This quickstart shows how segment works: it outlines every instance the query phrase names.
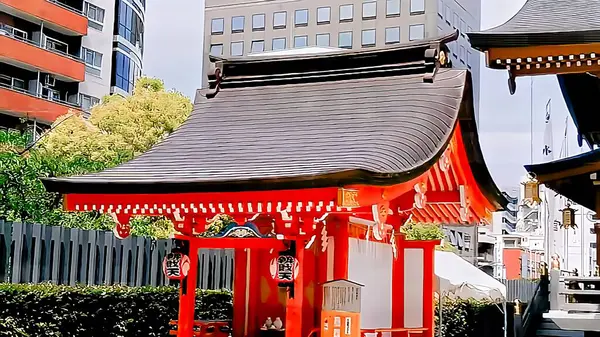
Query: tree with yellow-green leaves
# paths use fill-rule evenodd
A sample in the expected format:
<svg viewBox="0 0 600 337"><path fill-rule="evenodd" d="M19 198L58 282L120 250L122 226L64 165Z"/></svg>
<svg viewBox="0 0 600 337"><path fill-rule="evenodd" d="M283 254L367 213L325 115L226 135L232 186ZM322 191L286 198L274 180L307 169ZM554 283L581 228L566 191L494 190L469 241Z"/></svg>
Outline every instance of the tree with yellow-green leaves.
<svg viewBox="0 0 600 337"><path fill-rule="evenodd" d="M0 219L11 221L31 222L87 229L110 229L115 225L110 218L96 213L67 213L62 211L61 195L46 192L39 178L64 176L97 172L123 163L146 151L183 123L191 111L192 103L188 98L177 92L165 90L162 80L148 78L139 78L132 96L124 97L115 95L104 97L102 103L92 108L91 117L87 120L79 114L70 112L57 120L49 131L31 148L25 148L29 140L27 135L14 132L0 131ZM133 234L164 237L172 230L169 222L160 218L137 218L132 220Z"/></svg>
<svg viewBox="0 0 600 337"><path fill-rule="evenodd" d="M445 238L445 234L440 225L431 223L421 223L409 221L401 227L400 231L404 234L407 240L442 240ZM443 241L442 244L436 247L436 250L449 251L456 251L456 248L451 245L446 241Z"/></svg>

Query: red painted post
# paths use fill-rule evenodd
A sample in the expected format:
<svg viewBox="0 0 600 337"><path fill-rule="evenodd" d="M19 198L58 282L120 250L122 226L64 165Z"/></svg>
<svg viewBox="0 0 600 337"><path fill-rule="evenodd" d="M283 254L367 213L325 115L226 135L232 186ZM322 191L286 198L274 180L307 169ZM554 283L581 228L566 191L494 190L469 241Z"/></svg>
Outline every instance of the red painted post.
<svg viewBox="0 0 600 337"><path fill-rule="evenodd" d="M198 249L194 243L194 240L188 240L190 247L189 246L190 269L187 277L181 282L180 291L179 313L178 324L177 337L193 337L193 333L195 312L195 293L197 281L198 259Z"/></svg>

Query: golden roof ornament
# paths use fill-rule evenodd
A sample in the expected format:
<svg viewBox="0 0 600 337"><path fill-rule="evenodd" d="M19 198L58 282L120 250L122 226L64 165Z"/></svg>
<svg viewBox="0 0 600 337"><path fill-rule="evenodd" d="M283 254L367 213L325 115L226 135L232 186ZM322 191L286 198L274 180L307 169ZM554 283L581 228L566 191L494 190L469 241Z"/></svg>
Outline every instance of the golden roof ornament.
<svg viewBox="0 0 600 337"><path fill-rule="evenodd" d="M568 201L565 208L561 210L562 214L562 222L561 227L568 230L569 228L573 228L573 229L577 228L577 224L575 222L575 209L571 208L571 205Z"/></svg>
<svg viewBox="0 0 600 337"><path fill-rule="evenodd" d="M539 194L539 183L534 173L529 173L525 182L521 182L524 186L524 196L523 203L528 206L532 207L539 204L541 201Z"/></svg>

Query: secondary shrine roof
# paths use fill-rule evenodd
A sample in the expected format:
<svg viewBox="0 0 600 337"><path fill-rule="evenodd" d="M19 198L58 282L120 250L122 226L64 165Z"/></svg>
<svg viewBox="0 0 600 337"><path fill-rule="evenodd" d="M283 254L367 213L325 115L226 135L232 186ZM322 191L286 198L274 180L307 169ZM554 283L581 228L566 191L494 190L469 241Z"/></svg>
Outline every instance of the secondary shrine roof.
<svg viewBox="0 0 600 337"><path fill-rule="evenodd" d="M558 45L596 43L600 42L600 1L596 0L527 0L523 6L513 17L503 24L497 27L480 32L467 33L474 48L485 50L489 48L502 47L521 47L541 45ZM539 55L529 55L534 58Z"/></svg>
<svg viewBox="0 0 600 337"><path fill-rule="evenodd" d="M594 210L596 207L596 193L597 189L594 185L590 175L593 173L600 171L600 150L594 150L579 155L546 163L524 166L527 171L535 174L538 181L556 192L585 207Z"/></svg>
<svg viewBox="0 0 600 337"><path fill-rule="evenodd" d="M193 112L181 127L152 149L129 162L103 172L72 177L43 179L48 190L64 193L105 194L154 194L163 193L259 191L344 186L359 184L388 186L409 181L422 175L434 165L448 147L453 134L460 132L473 176L492 206L501 209L506 203L487 171L479 146L474 118L470 72L466 70L448 68L446 42L456 39L456 33L440 38L382 48L354 51L335 51L304 56L270 55L229 59L211 58L213 70L209 76L210 89L197 92Z"/></svg>

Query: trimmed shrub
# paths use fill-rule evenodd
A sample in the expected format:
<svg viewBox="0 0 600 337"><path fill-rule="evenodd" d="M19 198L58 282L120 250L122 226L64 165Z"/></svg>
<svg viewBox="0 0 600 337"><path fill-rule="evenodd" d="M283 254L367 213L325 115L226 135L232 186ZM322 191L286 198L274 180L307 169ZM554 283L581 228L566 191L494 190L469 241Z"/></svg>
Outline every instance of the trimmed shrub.
<svg viewBox="0 0 600 337"><path fill-rule="evenodd" d="M168 336L169 320L177 319L178 303L178 289L173 287L141 287L137 288L114 286L71 287L48 284L27 285L23 284L0 284L0 336L20 337L31 336L74 336L99 337ZM232 315L232 297L230 291L213 291L201 290L197 292L196 313L197 319L230 319Z"/></svg>
<svg viewBox="0 0 600 337"><path fill-rule="evenodd" d="M178 306L178 289L174 287L135 287L109 286L59 286L51 284L10 284L0 283L0 337L124 337L168 337L169 320L177 318ZM481 301L444 299L442 332L445 337L503 337L503 315L495 304ZM227 320L232 318L232 293L226 290L219 291L199 290L197 294L196 309L196 319L211 320ZM436 328L439 318L436 304ZM508 318L512 318L510 306Z"/></svg>
<svg viewBox="0 0 600 337"><path fill-rule="evenodd" d="M458 299L449 299L445 298L443 302L442 317L442 335L445 337L504 337L504 313L501 311L502 305L487 301L466 300ZM512 304L507 307L508 317L508 336L512 336ZM439 322L439 307L436 302L435 313L435 325L436 327L435 336L438 336Z"/></svg>

